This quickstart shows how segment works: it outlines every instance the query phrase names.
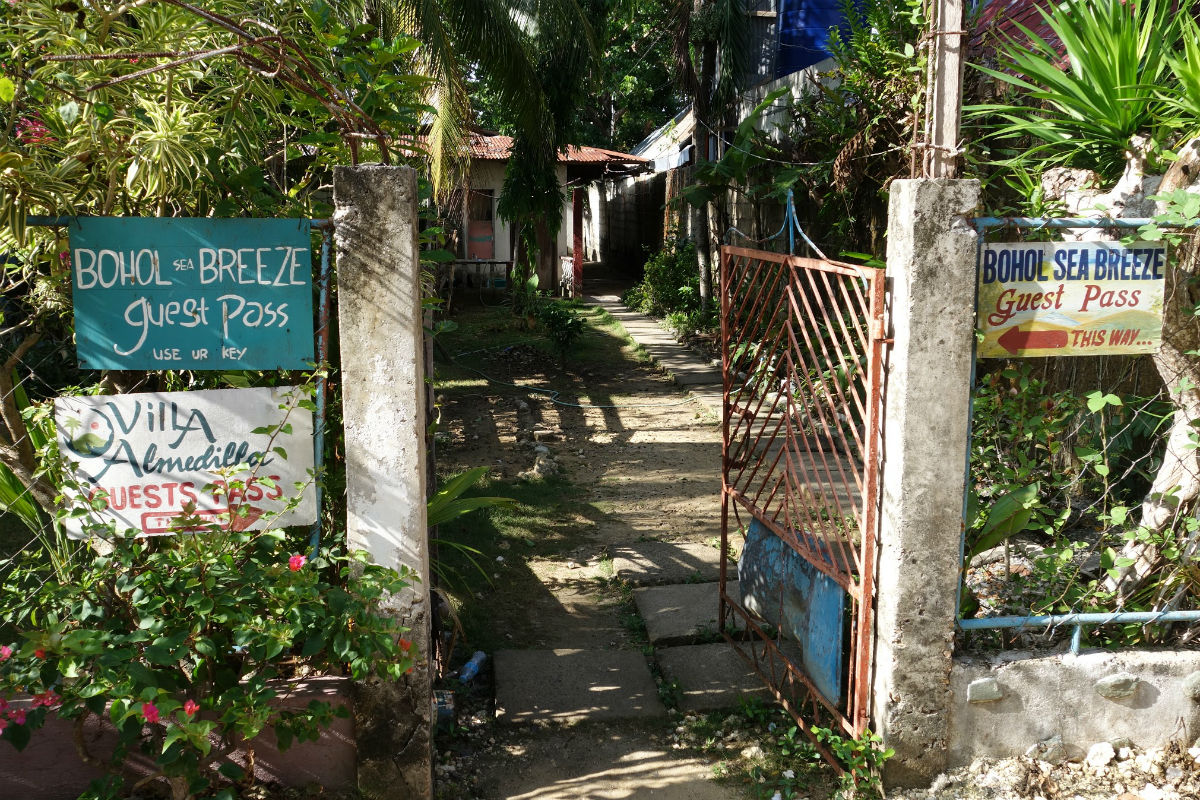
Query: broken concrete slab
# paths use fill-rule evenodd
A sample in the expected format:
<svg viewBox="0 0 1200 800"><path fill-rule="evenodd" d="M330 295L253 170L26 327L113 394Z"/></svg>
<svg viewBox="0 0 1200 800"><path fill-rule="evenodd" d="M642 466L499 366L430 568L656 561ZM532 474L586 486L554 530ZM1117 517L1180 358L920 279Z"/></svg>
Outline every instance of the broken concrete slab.
<svg viewBox="0 0 1200 800"><path fill-rule="evenodd" d="M705 385L689 387L689 395L697 400L706 412L712 415L717 422L722 417L724 397L722 384Z"/></svg>
<svg viewBox="0 0 1200 800"><path fill-rule="evenodd" d="M553 650L509 650L496 652L494 667L498 715L511 722L551 722L560 724L587 721L666 717L666 710L658 696L656 685L644 657L640 652L626 651L557 649Z"/></svg>
<svg viewBox="0 0 1200 800"><path fill-rule="evenodd" d="M652 645L663 646L694 643L697 639L719 635L718 610L719 582L693 583L638 588L634 592L634 600L645 623L648 637ZM736 599L740 597L737 581L730 581L728 588L729 595ZM739 629L741 618L731 614L728 621Z"/></svg>
<svg viewBox="0 0 1200 800"><path fill-rule="evenodd" d="M636 544L612 549L614 577L638 585L650 585L692 582L697 583L719 580L720 552L719 548L696 542L642 542Z"/></svg>
<svg viewBox="0 0 1200 800"><path fill-rule="evenodd" d="M684 711L708 711L736 706L741 698L753 696L769 698L768 689L757 674L728 643L723 643L663 648L656 651L658 663L668 681L674 681L679 689L679 708Z"/></svg>

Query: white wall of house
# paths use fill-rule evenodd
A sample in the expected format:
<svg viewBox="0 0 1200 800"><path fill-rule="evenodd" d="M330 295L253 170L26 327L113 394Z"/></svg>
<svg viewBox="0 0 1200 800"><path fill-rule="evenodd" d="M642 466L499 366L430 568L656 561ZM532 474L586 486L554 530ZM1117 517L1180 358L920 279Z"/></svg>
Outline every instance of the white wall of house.
<svg viewBox="0 0 1200 800"><path fill-rule="evenodd" d="M513 256L512 227L510 221L500 217L497 211L497 205L503 190L506 162L476 159L471 163L470 184L471 192L491 192L492 196L495 235L494 260L511 261ZM570 255L572 239L572 208L569 190L564 198L563 213L563 222L557 237L558 256ZM461 240L467 245L464 252L469 261L473 256L467 230L468 221L464 215L463 226L460 232ZM559 185L564 186L567 180L567 166L561 163L556 169Z"/></svg>
<svg viewBox="0 0 1200 800"><path fill-rule="evenodd" d="M838 82L833 76L833 69L837 65L831 57L804 69L758 85L742 93L738 100L737 115L739 122L746 119L761 102L773 91L783 88L788 89L792 100L798 100L804 95L812 92L818 83L830 87ZM788 103L782 97L763 114L758 128L766 133L775 141L779 141L781 129L789 123Z"/></svg>

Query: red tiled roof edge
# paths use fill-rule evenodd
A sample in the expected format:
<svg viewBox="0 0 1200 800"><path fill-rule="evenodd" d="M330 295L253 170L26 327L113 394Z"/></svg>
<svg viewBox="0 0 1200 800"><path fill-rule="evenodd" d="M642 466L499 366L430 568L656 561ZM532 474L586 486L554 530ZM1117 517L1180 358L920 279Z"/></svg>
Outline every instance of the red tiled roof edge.
<svg viewBox="0 0 1200 800"><path fill-rule="evenodd" d="M640 164L648 163L647 159L633 155L603 148L587 146L570 146L565 154L560 154L559 159L560 163L617 163ZM470 133L468 153L471 159L506 161L511 155L513 143L512 137L496 134Z"/></svg>

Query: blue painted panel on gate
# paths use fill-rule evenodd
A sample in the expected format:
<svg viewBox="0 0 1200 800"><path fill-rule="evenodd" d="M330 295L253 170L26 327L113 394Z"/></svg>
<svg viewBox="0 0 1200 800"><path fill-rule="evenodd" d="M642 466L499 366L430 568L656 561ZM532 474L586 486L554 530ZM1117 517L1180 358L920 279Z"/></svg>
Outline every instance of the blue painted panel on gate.
<svg viewBox="0 0 1200 800"><path fill-rule="evenodd" d="M89 218L81 216L69 226L78 363L85 369L195 369L204 370L302 368L314 360L310 221L294 219Z"/></svg>
<svg viewBox="0 0 1200 800"><path fill-rule="evenodd" d="M844 702L848 604L845 591L756 519L751 522L739 561L738 574L743 606L780 628L785 635L797 643L805 673L826 699L839 706Z"/></svg>

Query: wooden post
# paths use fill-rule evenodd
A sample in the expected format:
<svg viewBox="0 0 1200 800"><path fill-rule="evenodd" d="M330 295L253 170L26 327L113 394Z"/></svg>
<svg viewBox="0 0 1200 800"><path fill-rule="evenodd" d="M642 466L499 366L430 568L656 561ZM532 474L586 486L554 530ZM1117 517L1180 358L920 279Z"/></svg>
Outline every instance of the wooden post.
<svg viewBox="0 0 1200 800"><path fill-rule="evenodd" d="M956 176L960 127L964 62L962 50L966 37L964 0L938 0L933 5L933 15L930 21L933 51L929 59L928 94L928 108L925 136L926 147L922 160L922 176L930 178L952 178Z"/></svg>
<svg viewBox="0 0 1200 800"><path fill-rule="evenodd" d="M583 188L573 188L572 224L573 244L573 281L571 296L575 298L583 297Z"/></svg>

